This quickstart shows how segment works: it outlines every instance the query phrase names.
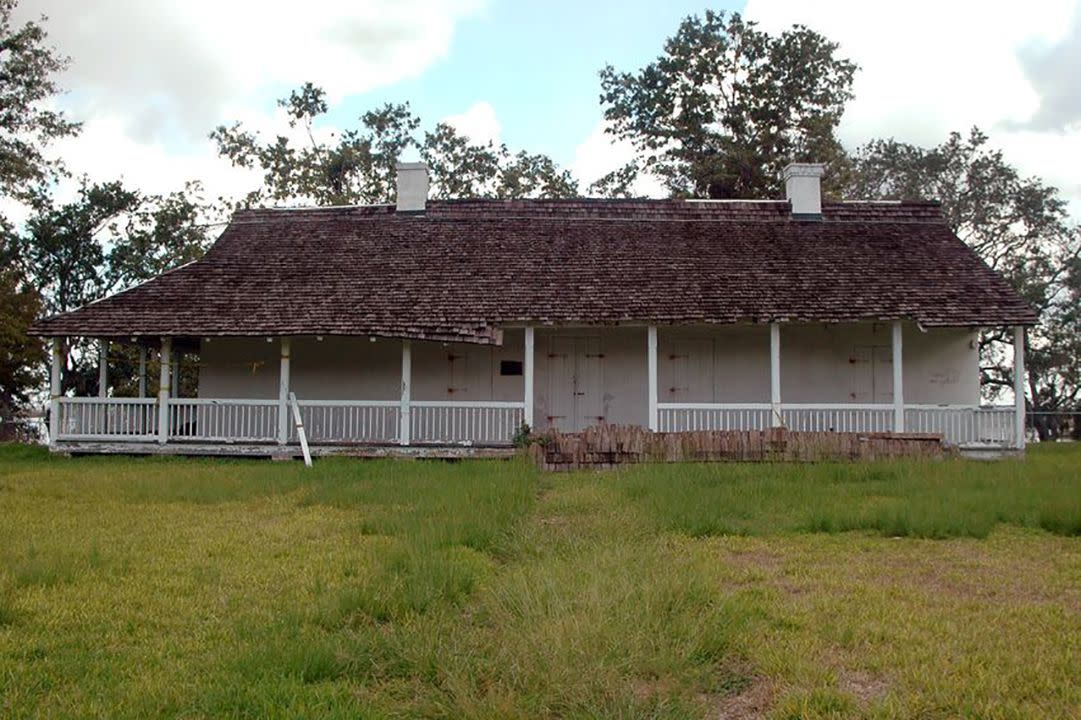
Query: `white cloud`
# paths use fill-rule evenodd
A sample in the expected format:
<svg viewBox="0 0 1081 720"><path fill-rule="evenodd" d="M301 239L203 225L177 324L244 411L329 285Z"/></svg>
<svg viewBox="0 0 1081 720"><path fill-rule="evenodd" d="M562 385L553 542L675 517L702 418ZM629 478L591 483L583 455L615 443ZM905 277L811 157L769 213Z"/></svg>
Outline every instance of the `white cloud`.
<svg viewBox="0 0 1081 720"><path fill-rule="evenodd" d="M218 156L214 143L208 137L178 148L159 140L143 140L133 137L127 130L125 118L113 113L99 113L85 123L79 136L60 140L51 149L50 154L63 159L73 176L61 181L52 194L55 203L70 202L77 194L80 178L85 174L92 181L122 180L127 187L149 194L163 194L182 189L187 181L199 181L204 189L206 199L212 201L220 197L235 199L262 186L260 170L233 167L229 161ZM249 130L266 138L285 136L295 148L310 143L306 129L301 127L289 128L285 110L278 108L268 115L246 108L233 108L234 116ZM28 217L29 209L15 203L1 208L11 221L19 224ZM330 125L313 128L312 135L316 142L326 142L341 131Z"/></svg>
<svg viewBox="0 0 1081 720"><path fill-rule="evenodd" d="M463 113L446 117L443 121L453 127L457 132L476 144L492 143L498 145L501 140L501 125L491 104L486 101L478 101L471 106Z"/></svg>
<svg viewBox="0 0 1081 720"><path fill-rule="evenodd" d="M84 125L81 135L56 143L52 149L76 176L87 174L93 180L122 179L148 194L176 190L189 180L202 180L210 197L238 195L260 186L258 172L234 168L220 158L207 135L215 126L240 120L248 130L285 135L304 141L302 129L289 130L283 113L271 101L308 80L325 88L332 106L342 98L416 76L448 53L456 22L480 9L485 0L247 0L96 0L88 6L86 0L24 0L16 11L16 21L35 20L43 13L50 44L72 59L70 67L57 81L70 91L50 102ZM57 201L70 200L77 183L64 181L56 193ZM322 126L315 131L318 138L331 136L336 129ZM8 217L22 219L26 209L11 208Z"/></svg>
<svg viewBox="0 0 1081 720"><path fill-rule="evenodd" d="M1022 7L1006 2L944 2L940 0L914 0L901 4L838 0L809 3L804 0L749 0L744 14L770 32L780 32L795 23L804 24L840 44L840 53L861 65L854 84L855 99L849 104L840 129L841 139L851 147L873 138L893 136L900 140L928 145L940 143L951 130L965 131L976 124L989 133L992 144L1007 151L1007 158L1028 174L1034 174L1056 183L1074 202L1074 211L1081 215L1081 191L1070 163L1070 149L1081 146L1081 127L1068 128L1064 133L1042 134L1020 129L1041 109L1041 98L1020 58L1064 41L1081 6L1076 0L1031 0Z"/></svg>
<svg viewBox="0 0 1081 720"><path fill-rule="evenodd" d="M189 0L95 0L89 8L85 0L39 0L21 5L18 15L24 19L45 13L50 41L73 60L61 82L73 90L64 100L78 118L91 118L102 113L118 115L125 122L125 132L142 141L165 138L199 140L218 123L232 118L223 112L228 105L256 106L303 82L312 81L327 89L331 101L416 76L448 52L456 21L478 9L482 0Z"/></svg>
<svg viewBox="0 0 1081 720"><path fill-rule="evenodd" d="M630 141L616 139L604 131L608 124L602 119L597 122L592 131L576 148L573 159L569 167L573 174L579 181L582 192L586 193L590 184L611 172L619 169L634 159L637 153ZM633 187L634 193L650 197L665 197L667 193L661 183L654 178L641 176Z"/></svg>
<svg viewBox="0 0 1081 720"><path fill-rule="evenodd" d="M1081 128L1081 96L1076 89L1076 69L1081 66L1081 2L1079 2L1074 15L1071 29L1057 42L1035 41L1020 49L1019 56L1027 76L1040 95L1040 108L1027 125L1033 129L1046 130L1065 130Z"/></svg>
<svg viewBox="0 0 1081 720"><path fill-rule="evenodd" d="M1077 171L1077 160L1081 158L1081 128L1076 128L1072 132L1060 133L1020 129L993 134L993 142L1003 153L1007 160L1016 161L1025 173L1038 175L1043 181L1060 189L1065 196L1071 199L1073 215L1081 222L1081 176Z"/></svg>
<svg viewBox="0 0 1081 720"><path fill-rule="evenodd" d="M164 193L182 188L186 181L200 180L212 198L221 195L235 196L259 187L259 174L254 171L232 168L227 160L219 159L210 139L190 144L183 152L169 147L161 141L140 141L127 134L125 119L115 114L99 114L85 124L80 136L59 142L54 150L77 175L85 173L94 181L123 180L128 186L147 193ZM64 182L56 194L57 201L69 200L74 193L75 182Z"/></svg>

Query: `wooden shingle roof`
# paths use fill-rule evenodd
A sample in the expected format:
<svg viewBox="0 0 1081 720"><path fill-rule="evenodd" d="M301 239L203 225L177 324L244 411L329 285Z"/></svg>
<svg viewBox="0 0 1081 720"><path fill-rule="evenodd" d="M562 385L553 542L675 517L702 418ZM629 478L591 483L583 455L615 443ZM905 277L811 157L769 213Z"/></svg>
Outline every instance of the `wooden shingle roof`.
<svg viewBox="0 0 1081 720"><path fill-rule="evenodd" d="M429 202L425 214L398 214L392 206L239 211L205 257L129 290L35 324L35 334L114 337L187 336L372 335L452 341L499 342L501 326L526 323L545 324L836 322L908 319L926 326L994 326L1036 323L1035 310L952 233L935 203L845 203L824 205L822 220L793 220L788 202L478 200Z"/></svg>

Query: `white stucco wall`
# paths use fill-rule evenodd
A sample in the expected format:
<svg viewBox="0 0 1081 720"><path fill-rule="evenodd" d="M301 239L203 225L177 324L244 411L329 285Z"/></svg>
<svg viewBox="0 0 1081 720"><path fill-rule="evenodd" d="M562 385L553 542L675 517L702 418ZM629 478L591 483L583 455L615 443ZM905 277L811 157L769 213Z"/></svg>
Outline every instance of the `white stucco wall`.
<svg viewBox="0 0 1081 720"><path fill-rule="evenodd" d="M854 325L801 325L781 326L781 392L783 403L888 403L893 401L891 323ZM915 325L905 324L903 328L903 377L905 404L979 404L978 352L975 333L964 329L936 329L922 332Z"/></svg>
<svg viewBox="0 0 1081 720"><path fill-rule="evenodd" d="M856 325L799 324L781 325L781 402L798 403L888 403L893 401L891 326L888 322ZM769 326L737 326L733 327L659 328L658 349L659 402L770 402ZM903 325L903 369L905 404L979 404L977 333L964 329L935 329L924 332L914 325Z"/></svg>
<svg viewBox="0 0 1081 720"><path fill-rule="evenodd" d="M278 343L255 338L214 338L200 342L198 396L206 398L276 398L278 394L279 360L280 349Z"/></svg>
<svg viewBox="0 0 1081 720"><path fill-rule="evenodd" d="M294 338L291 342L291 387L300 399L394 400L401 396L401 340L342 337L325 337L322 341L312 338ZM500 360L523 360L523 331L509 329L504 335L504 346L498 347L412 341L412 397L417 400L522 400L524 379L520 376L500 376ZM276 398L278 394L280 344L256 338L215 338L201 344L200 359L199 396L210 398Z"/></svg>
<svg viewBox="0 0 1081 720"><path fill-rule="evenodd" d="M599 422L645 424L647 411L646 329L610 328L537 328L535 346L535 426L577 429ZM892 402L891 327L887 324L838 325L783 325L781 336L781 373L783 403L883 403ZM769 327L741 326L660 328L658 334L658 393L660 402L769 402ZM299 398L393 400L400 396L401 343L397 340L325 337L322 341L300 337L292 341L292 387ZM413 341L412 397L418 400L517 401L523 398L523 376L500 374L500 360L523 361L523 331L509 328L500 347ZM979 400L978 356L975 333L964 329L940 329L923 332L913 325L904 326L904 367L905 399L908 404L977 404ZM236 398L277 398L280 345L263 339L217 338L201 345L199 397Z"/></svg>
<svg viewBox="0 0 1081 720"><path fill-rule="evenodd" d="M753 403L770 402L770 352L768 327L758 326L689 327L658 328L658 400L663 403L709 402L730 403L748 402Z"/></svg>

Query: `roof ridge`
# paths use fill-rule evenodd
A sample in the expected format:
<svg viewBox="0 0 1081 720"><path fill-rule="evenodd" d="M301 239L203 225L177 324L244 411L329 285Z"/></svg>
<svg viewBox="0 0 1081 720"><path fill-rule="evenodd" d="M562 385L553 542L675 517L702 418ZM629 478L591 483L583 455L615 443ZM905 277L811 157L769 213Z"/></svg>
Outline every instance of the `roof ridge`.
<svg viewBox="0 0 1081 720"><path fill-rule="evenodd" d="M457 198L432 198L427 201L430 206L446 206L476 204L542 204L561 205L584 204L608 206L647 205L706 207L723 207L743 204L752 205L782 205L790 203L786 198L729 198L723 199L701 198L607 198L583 196L556 198L499 198L479 197ZM394 203L359 203L340 205L309 205L238 208L234 213L270 213L347 211L361 209L390 209L395 207ZM821 201L823 206L860 206L941 207L941 201L934 199L842 199Z"/></svg>
<svg viewBox="0 0 1081 720"><path fill-rule="evenodd" d="M788 215L754 217L740 216L718 216L712 217L675 215L646 217L641 216L567 215L498 215L450 214L446 215L430 214L411 214L402 216L392 216L396 222L449 222L492 223L514 221L578 223L655 223L752 224L768 224L772 225L799 224L827 225L832 224L919 225L946 225L946 218L938 217L827 217L820 219L810 219L794 218ZM258 218L244 219L235 218L229 223L235 225L262 225L264 220ZM381 222L386 220L386 216L367 215L351 218L355 222ZM318 222L319 218L296 218L290 218L290 222Z"/></svg>

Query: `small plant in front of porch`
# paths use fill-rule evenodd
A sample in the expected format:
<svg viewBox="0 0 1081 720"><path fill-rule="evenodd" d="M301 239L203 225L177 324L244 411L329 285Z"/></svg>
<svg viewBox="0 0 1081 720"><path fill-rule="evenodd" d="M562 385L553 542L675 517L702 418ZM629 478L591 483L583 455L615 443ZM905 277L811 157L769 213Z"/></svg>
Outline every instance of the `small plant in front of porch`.
<svg viewBox="0 0 1081 720"><path fill-rule="evenodd" d="M517 448L526 448L537 440L533 437L531 427L529 423L522 423L513 436L512 441L513 446Z"/></svg>

